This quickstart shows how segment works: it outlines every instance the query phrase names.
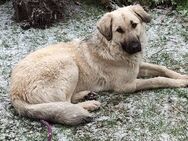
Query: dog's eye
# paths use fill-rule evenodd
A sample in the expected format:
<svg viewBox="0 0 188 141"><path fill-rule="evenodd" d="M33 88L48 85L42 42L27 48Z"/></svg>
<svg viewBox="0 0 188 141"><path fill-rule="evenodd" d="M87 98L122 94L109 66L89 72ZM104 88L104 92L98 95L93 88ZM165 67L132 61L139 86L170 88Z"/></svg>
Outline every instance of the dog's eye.
<svg viewBox="0 0 188 141"><path fill-rule="evenodd" d="M136 28L137 27L137 23L134 23L132 20L131 22L132 28Z"/></svg>
<svg viewBox="0 0 188 141"><path fill-rule="evenodd" d="M124 33L124 31L120 26L115 30L120 33Z"/></svg>

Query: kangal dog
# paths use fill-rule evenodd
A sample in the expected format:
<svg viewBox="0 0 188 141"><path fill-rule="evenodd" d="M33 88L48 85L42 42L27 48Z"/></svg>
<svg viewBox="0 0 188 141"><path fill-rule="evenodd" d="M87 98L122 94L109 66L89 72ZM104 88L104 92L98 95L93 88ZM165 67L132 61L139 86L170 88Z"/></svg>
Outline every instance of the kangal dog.
<svg viewBox="0 0 188 141"><path fill-rule="evenodd" d="M99 108L101 104L97 101L90 98L83 102L79 101L83 98L91 96L93 91L96 92L106 90L113 90L119 92L133 92L147 89L172 87L184 87L188 86L188 75L182 75L166 68L166 67L143 62L142 61L142 57L146 38L144 24L150 22L151 19L148 13L139 5L134 5L130 6L124 7L103 15L97 24L97 29L90 38L84 40L61 43L44 48L30 54L16 65L12 72L11 87L11 101L17 112L21 115L37 119L42 119L69 125L76 125L85 122L89 122L92 118L92 114L89 112ZM143 76L149 76L152 78L146 79L139 79Z"/></svg>

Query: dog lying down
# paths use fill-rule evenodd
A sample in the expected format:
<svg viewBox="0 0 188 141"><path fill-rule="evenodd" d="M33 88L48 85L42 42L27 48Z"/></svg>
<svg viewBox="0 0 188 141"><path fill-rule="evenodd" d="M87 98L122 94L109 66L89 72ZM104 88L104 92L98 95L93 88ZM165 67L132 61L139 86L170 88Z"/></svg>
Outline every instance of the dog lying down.
<svg viewBox="0 0 188 141"><path fill-rule="evenodd" d="M97 92L107 90L113 90L119 92L132 92L149 89L158 88L165 88L184 87L188 86L188 75L182 75L166 68L167 67L142 62L142 57L144 48L146 41L144 25L149 22L151 19L148 13L139 5L133 5L131 6L127 6L105 14L101 18L97 23L97 29L89 39L64 43L59 43L36 51L30 54L16 65L12 72L10 94L11 92L11 101L16 110L20 115L32 118L46 120L69 125L77 125L91 120L93 115L89 112L98 109L101 104L99 101L93 100L87 100L83 102L79 101L88 96L90 96L92 91ZM152 77L148 79L140 79L140 77L144 77L146 76Z"/></svg>

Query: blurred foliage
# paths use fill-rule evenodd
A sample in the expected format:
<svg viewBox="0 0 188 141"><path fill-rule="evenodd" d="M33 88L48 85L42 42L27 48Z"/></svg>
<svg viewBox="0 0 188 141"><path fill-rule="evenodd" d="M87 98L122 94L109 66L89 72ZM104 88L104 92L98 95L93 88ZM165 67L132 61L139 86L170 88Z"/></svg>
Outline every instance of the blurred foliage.
<svg viewBox="0 0 188 141"><path fill-rule="evenodd" d="M177 0L177 9L181 15L186 16L188 16L188 0L181 0L179 1Z"/></svg>
<svg viewBox="0 0 188 141"><path fill-rule="evenodd" d="M173 7L171 8L176 9L182 13L180 14L184 14L184 15L188 13L188 0L97 0L101 2L100 3L104 5L108 8L113 8L117 6L124 6L132 4L136 4L138 3L144 6L149 6L147 7L153 8L157 6L168 7ZM88 1L90 0L86 0Z"/></svg>
<svg viewBox="0 0 188 141"><path fill-rule="evenodd" d="M107 9L110 11L118 8L119 7L125 6L133 4L139 4L145 7L146 9L151 8L157 8L155 7L162 8L169 8L173 10L177 10L177 12L181 15L179 16L185 17L184 22L187 24L185 25L187 28L188 14L188 0L95 0L97 1L89 0L84 0L84 2L86 2L88 4L102 5Z"/></svg>
<svg viewBox="0 0 188 141"><path fill-rule="evenodd" d="M186 0L101 0L99 1L103 4L107 4L111 3L114 4L112 3L119 5L119 6L124 5L128 5L136 3L141 3L139 4L149 6L151 7L160 5L169 6L182 6L186 8L188 8L188 1Z"/></svg>

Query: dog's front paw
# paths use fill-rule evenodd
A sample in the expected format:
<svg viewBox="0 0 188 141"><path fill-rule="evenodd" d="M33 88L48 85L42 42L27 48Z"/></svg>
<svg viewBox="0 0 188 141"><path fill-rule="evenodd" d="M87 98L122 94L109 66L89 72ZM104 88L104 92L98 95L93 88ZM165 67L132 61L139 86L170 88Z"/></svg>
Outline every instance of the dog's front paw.
<svg viewBox="0 0 188 141"><path fill-rule="evenodd" d="M188 87L188 79L179 79L177 80L178 84L178 87Z"/></svg>
<svg viewBox="0 0 188 141"><path fill-rule="evenodd" d="M188 79L188 75L181 75L177 78L180 79Z"/></svg>

